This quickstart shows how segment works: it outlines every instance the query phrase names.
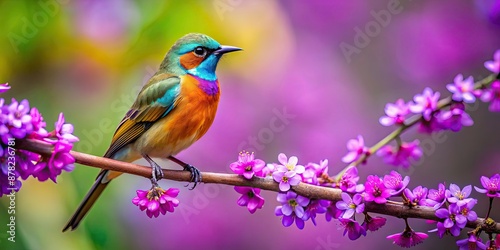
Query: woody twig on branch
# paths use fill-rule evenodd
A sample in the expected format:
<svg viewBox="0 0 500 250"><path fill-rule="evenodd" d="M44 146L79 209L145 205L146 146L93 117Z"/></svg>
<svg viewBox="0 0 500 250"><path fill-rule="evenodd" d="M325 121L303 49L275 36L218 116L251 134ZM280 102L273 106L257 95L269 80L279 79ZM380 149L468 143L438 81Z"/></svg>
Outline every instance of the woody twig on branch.
<svg viewBox="0 0 500 250"><path fill-rule="evenodd" d="M74 151L70 151L71 155L75 158L75 162L87 166L115 171L140 176L147 178L151 178L151 169L145 166L119 161ZM401 202L394 202L383 204L378 204L374 202L366 203L365 211L392 216L400 218L415 218L439 221L444 221L437 217L433 208L422 206L409 207ZM208 184L221 184L235 186L242 186L253 187L276 192L280 191L278 183L271 178L254 177L249 180L235 174L202 172L202 182ZM342 200L341 196L342 190L338 189L312 185L304 183L300 183L292 188L297 194L313 199L322 199L329 200L334 202ZM53 146L48 143L35 140L23 140L18 144L18 148L34 152L49 157L53 152ZM472 228L480 227L487 232L494 233L500 233L500 223L496 223L487 225L484 218L478 218L477 220L467 223L467 227ZM165 179L177 181L189 182L191 177L187 171L163 169Z"/></svg>

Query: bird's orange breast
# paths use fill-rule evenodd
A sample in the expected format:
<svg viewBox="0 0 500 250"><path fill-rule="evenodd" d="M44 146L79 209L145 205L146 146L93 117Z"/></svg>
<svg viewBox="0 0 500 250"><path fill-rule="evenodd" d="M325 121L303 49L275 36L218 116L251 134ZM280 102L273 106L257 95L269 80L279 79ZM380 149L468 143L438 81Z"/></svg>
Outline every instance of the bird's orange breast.
<svg viewBox="0 0 500 250"><path fill-rule="evenodd" d="M219 91L211 95L207 94L199 85L199 81L191 75L186 75L181 77L181 87L179 96L175 103L175 107L168 115L157 122L146 132L146 136L141 137L146 139L137 141L146 147L146 151L151 157L166 157L170 155L174 155L188 147L203 136L208 130L214 120L216 113L220 95ZM217 87L217 91L219 86L218 82L214 82Z"/></svg>
<svg viewBox="0 0 500 250"><path fill-rule="evenodd" d="M183 83L181 87L180 95L177 101L175 109L179 112L174 116L172 120L167 123L176 128L174 131L174 138L192 137L197 140L206 133L213 122L215 117L220 96L220 92L213 95L208 95L199 87L196 79L189 75L187 75L182 78ZM217 83L217 89L219 84Z"/></svg>

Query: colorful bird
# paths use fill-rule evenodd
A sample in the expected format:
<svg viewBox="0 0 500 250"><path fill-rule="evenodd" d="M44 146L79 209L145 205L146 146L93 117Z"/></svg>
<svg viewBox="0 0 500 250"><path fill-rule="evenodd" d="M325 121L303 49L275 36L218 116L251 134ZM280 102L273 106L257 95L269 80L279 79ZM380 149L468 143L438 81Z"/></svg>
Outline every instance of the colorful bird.
<svg viewBox="0 0 500 250"><path fill-rule="evenodd" d="M111 144L104 157L127 162L132 162L144 157L152 167L152 182L154 186L163 176L160 166L151 158L167 158L180 165L186 170L191 172L191 180L195 187L197 182L201 181L201 176L198 169L177 159L173 156L187 148L203 136L212 124L216 113L220 95L220 88L215 71L220 58L226 53L242 50L236 47L220 45L217 41L205 35L195 33L186 35L178 40L167 53L157 72L141 90L132 106L120 123L112 139ZM101 170L94 184L72 217L62 231L69 229L74 230L112 179L117 177L122 173L106 170Z"/></svg>

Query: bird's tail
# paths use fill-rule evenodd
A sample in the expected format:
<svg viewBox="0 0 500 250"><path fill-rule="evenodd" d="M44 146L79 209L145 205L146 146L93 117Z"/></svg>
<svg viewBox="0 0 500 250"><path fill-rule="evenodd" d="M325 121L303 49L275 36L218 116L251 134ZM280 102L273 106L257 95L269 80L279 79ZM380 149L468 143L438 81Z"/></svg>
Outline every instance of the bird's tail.
<svg viewBox="0 0 500 250"><path fill-rule="evenodd" d="M93 185L83 200L76 211L63 229L62 231L64 232L69 229L74 230L77 228L80 222L85 216L88 212L94 203L102 193L109 183L111 181L106 181L105 178L108 174L109 170L104 170L99 173Z"/></svg>

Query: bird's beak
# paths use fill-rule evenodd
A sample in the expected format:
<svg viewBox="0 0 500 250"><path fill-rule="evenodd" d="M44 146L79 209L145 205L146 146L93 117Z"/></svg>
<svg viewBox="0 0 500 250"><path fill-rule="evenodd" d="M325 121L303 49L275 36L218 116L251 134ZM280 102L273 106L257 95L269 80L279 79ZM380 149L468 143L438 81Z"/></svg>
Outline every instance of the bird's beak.
<svg viewBox="0 0 500 250"><path fill-rule="evenodd" d="M214 51L214 54L222 55L223 54L231 52L238 51L242 50L242 49L237 47L231 46L221 45L220 48Z"/></svg>

